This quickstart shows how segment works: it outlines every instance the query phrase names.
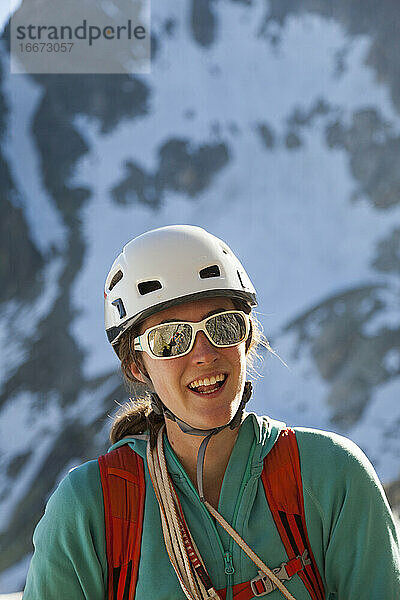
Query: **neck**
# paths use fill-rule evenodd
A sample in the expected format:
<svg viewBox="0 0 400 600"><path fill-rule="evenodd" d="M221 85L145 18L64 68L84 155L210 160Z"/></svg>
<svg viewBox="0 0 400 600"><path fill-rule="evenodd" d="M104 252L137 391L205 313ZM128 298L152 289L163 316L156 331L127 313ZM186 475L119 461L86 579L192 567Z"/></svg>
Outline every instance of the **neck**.
<svg viewBox="0 0 400 600"><path fill-rule="evenodd" d="M239 431L239 427L232 430L228 427L218 433L212 436L207 447L204 465L203 479L204 493L207 500L216 510L218 506L218 501L226 468ZM166 418L166 429L169 442L180 461L193 484L197 488L197 457L200 445L205 437L192 435L182 432L176 423Z"/></svg>

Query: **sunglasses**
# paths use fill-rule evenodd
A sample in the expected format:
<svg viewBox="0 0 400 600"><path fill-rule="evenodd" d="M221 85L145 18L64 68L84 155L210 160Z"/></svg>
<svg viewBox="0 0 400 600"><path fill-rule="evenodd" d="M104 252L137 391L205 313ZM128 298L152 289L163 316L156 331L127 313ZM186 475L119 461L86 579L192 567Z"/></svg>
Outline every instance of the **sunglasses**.
<svg viewBox="0 0 400 600"><path fill-rule="evenodd" d="M249 333L250 325L248 315L242 311L232 310L212 315L199 322L177 321L159 324L148 329L141 335L134 339L134 350L143 351L153 358L160 359L169 359L186 355L192 350L197 332L202 331L214 346L224 348L237 345L246 339Z"/></svg>

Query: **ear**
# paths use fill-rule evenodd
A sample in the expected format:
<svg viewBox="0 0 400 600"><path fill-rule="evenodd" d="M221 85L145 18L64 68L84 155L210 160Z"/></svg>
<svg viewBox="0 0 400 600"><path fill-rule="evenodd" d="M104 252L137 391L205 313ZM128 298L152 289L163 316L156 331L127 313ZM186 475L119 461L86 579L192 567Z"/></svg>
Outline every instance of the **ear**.
<svg viewBox="0 0 400 600"><path fill-rule="evenodd" d="M130 366L130 370L132 374L135 378L143 383L147 383L147 381L142 373L137 366L135 362L132 362Z"/></svg>

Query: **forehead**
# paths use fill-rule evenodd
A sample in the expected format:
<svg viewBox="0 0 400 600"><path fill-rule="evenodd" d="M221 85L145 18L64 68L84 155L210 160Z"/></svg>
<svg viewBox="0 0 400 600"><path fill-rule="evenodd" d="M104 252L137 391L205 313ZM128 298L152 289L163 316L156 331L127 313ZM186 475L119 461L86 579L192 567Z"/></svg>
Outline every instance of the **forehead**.
<svg viewBox="0 0 400 600"><path fill-rule="evenodd" d="M203 299L176 305L168 308L148 317L140 326L140 331L142 334L145 330L166 320L171 320L200 321L207 316L207 314L218 309L225 310L231 310L235 308L233 302L230 298L222 297L211 298Z"/></svg>

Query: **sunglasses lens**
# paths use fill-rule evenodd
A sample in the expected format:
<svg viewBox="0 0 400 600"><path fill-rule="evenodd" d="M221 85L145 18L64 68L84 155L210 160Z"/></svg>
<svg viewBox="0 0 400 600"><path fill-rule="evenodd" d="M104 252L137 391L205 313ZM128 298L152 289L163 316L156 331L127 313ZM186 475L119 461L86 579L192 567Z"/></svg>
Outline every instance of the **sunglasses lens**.
<svg viewBox="0 0 400 600"><path fill-rule="evenodd" d="M172 357L181 355L187 350L190 344L192 332L190 325L184 323L180 324L175 323L171 324L163 324L149 332L148 339L149 346L155 357Z"/></svg>
<svg viewBox="0 0 400 600"><path fill-rule="evenodd" d="M193 328L191 324L183 322L181 323L171 323L161 324L149 331L147 340L153 356L160 358L164 358L177 357L185 354L188 350L192 341L193 333ZM204 324L207 333L215 346L233 346L238 344L246 338L247 324L244 315L239 312L230 312L218 314L207 319Z"/></svg>
<svg viewBox="0 0 400 600"><path fill-rule="evenodd" d="M210 318L206 323L206 328L208 333L215 344L216 345L224 346L235 345L244 340L246 335L246 323L242 314L238 313L223 313Z"/></svg>

